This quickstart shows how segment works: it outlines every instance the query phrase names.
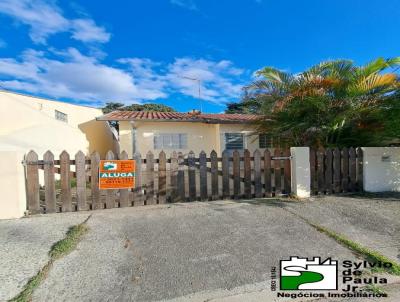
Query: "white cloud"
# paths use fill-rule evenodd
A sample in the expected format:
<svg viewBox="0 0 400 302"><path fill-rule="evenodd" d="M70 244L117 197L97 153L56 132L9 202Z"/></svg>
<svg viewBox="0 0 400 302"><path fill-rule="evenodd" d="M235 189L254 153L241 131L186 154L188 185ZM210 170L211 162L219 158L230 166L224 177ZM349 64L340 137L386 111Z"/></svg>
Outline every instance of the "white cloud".
<svg viewBox="0 0 400 302"><path fill-rule="evenodd" d="M68 20L63 17L58 7L43 1L29 0L20 0L16 1L12 0L2 0L0 3L0 12L10 16L22 23L30 26L30 36L32 40L38 43L44 43L48 36L57 32L67 31L69 24Z"/></svg>
<svg viewBox="0 0 400 302"><path fill-rule="evenodd" d="M186 78L191 78L200 80L201 86L201 98L205 100L217 103L223 103L239 97L243 86L239 77L243 73L242 69L235 68L231 62L226 60L218 61L212 61L203 59L181 58L177 58L174 62L168 66L168 74L166 75L171 86L180 93L194 97L198 97L198 84L197 82Z"/></svg>
<svg viewBox="0 0 400 302"><path fill-rule="evenodd" d="M196 10L198 9L194 0L170 0L170 3L187 9L192 10Z"/></svg>
<svg viewBox="0 0 400 302"><path fill-rule="evenodd" d="M163 94L161 94L156 91L142 89L136 85L132 74L118 68L110 67L100 63L94 58L85 56L75 49L71 48L64 52L59 54L64 57L64 61L46 58L39 52L28 50L22 55L20 60L6 58L0 59L0 74L4 79L1 83L2 87L21 90L33 93L39 92L46 95L54 97L61 97L102 103L102 102L114 100L128 102L136 102L141 100L153 99Z"/></svg>
<svg viewBox="0 0 400 302"><path fill-rule="evenodd" d="M110 38L110 34L106 32L106 30L102 27L97 26L93 20L89 19L77 19L70 21L73 29L72 38L85 42L96 42L103 43L108 42Z"/></svg>
<svg viewBox="0 0 400 302"><path fill-rule="evenodd" d="M148 97L148 99L155 99L160 98L167 97L166 88L168 83L165 81L165 77L154 70L154 69L162 64L154 62L152 60L145 58L124 58L117 61L122 64L127 64L129 67L129 71L133 78L135 84L141 92L145 93Z"/></svg>
<svg viewBox="0 0 400 302"><path fill-rule="evenodd" d="M124 58L117 61L120 66L109 66L102 63L98 57L85 55L73 47L63 51L51 49L47 52L28 49L18 59L12 58L0 58L0 83L2 87L33 93L38 93L57 98L67 98L75 100L96 103L103 103L109 101L118 101L126 103L139 102L165 98L175 93L198 98L198 86L196 82L183 78L188 77L201 79L202 100L218 103L223 103L234 100L240 96L242 86L240 76L244 71L233 66L232 62L224 60L220 61L213 61L202 59L178 58L169 64L155 62L147 58Z"/></svg>
<svg viewBox="0 0 400 302"><path fill-rule="evenodd" d="M70 32L73 39L85 42L97 42L101 43L108 42L110 38L110 34L102 27L97 26L93 20L88 18L82 19L68 19L64 17L61 10L53 1L37 0L0 0L0 12L13 18L19 22L30 27L30 38L36 43L45 44L48 37L51 35L62 32Z"/></svg>
<svg viewBox="0 0 400 302"><path fill-rule="evenodd" d="M32 93L37 93L57 98L67 98L81 102L103 103L109 101L118 101L128 103L145 101L168 97L174 94L180 94L198 98L198 86L196 82L183 78L188 77L199 79L201 83L202 99L217 103L224 103L240 96L241 88L241 77L243 70L235 67L232 62L227 60L215 61L203 59L183 58L177 58L171 63L155 62L147 58L123 58L118 60L111 66L104 63L107 54L100 49L97 43L105 43L109 41L111 36L104 27L99 26L89 16L78 11L79 18L66 18L62 11L57 5L56 0L0 0L0 13L9 16L19 23L29 27L29 37L36 43L45 44L50 36L62 32L70 34L72 39L87 43L85 55L73 47L64 50L60 50L50 46L43 47L44 51L29 49L25 51L17 58L0 58L0 83L3 87ZM194 0L170 0L172 4L192 10L198 10ZM0 48L6 46L0 38Z"/></svg>

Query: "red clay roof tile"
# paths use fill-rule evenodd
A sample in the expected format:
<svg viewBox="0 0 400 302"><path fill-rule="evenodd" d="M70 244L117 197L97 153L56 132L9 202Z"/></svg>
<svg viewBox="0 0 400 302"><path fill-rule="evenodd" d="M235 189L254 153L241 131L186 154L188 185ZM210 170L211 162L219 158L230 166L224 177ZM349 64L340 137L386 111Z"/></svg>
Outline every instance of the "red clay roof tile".
<svg viewBox="0 0 400 302"><path fill-rule="evenodd" d="M96 119L98 120L109 121L180 121L193 122L216 123L220 123L251 122L256 120L260 118L260 115L248 114L218 114L196 113L161 112L137 111L115 111L111 112Z"/></svg>

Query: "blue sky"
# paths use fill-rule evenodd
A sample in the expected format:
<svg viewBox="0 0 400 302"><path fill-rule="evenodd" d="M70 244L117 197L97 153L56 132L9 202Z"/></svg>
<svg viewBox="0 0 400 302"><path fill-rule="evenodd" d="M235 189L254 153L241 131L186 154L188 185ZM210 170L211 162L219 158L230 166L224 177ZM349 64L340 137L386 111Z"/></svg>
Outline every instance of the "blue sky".
<svg viewBox="0 0 400 302"><path fill-rule="evenodd" d="M400 55L400 45L398 38L400 19L395 14L400 11L400 0L338 0L332 1L310 0L297 1L249 0L182 0L110 1L0 0L0 85L7 89L88 105L99 106L105 102L116 101L128 104L153 102L167 104L182 112L199 107L197 83L184 77L201 79L202 101L203 112L222 112L227 102L239 101L243 86L251 81L254 72L264 66L272 66L293 72L298 72L322 60L341 58L353 59L359 65L379 56L392 57Z"/></svg>

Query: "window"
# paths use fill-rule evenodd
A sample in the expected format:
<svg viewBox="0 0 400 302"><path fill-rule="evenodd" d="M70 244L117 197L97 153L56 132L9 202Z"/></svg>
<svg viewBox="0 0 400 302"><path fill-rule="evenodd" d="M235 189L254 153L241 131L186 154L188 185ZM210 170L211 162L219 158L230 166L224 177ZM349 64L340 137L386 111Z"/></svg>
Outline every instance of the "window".
<svg viewBox="0 0 400 302"><path fill-rule="evenodd" d="M56 119L64 122L68 122L68 115L64 113L57 110L55 110L55 117Z"/></svg>
<svg viewBox="0 0 400 302"><path fill-rule="evenodd" d="M225 149L228 150L237 150L244 149L244 138L243 134L239 133L225 133Z"/></svg>
<svg viewBox="0 0 400 302"><path fill-rule="evenodd" d="M179 133L174 134L166 133L160 133L154 135L154 148L155 150L168 149L187 149L187 134Z"/></svg>
<svg viewBox="0 0 400 302"><path fill-rule="evenodd" d="M271 148L272 146L272 139L270 137L265 134L260 134L259 137L259 148Z"/></svg>

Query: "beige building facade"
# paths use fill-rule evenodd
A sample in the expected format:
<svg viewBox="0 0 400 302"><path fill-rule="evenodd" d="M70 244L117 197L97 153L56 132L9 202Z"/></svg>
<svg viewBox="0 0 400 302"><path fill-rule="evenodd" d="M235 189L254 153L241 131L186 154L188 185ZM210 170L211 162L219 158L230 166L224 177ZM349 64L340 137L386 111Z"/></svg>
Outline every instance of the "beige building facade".
<svg viewBox="0 0 400 302"><path fill-rule="evenodd" d="M168 113L159 114L154 116L149 113L142 115L136 112L129 113L125 112L120 113L114 112L97 119L100 120L117 121L119 125L119 135L120 149L126 151L130 158L136 152L140 153L143 157L149 150L156 155L163 150L168 156L174 151L181 152L186 155L192 150L196 155L203 151L209 154L214 149L218 155L222 154L223 150L239 150L248 149L252 152L258 149L262 150L268 147L270 147L263 137L260 142L260 136L253 133L255 129L252 122L257 117L253 115L233 114L203 114L192 116L188 113L180 113L176 116Z"/></svg>
<svg viewBox="0 0 400 302"><path fill-rule="evenodd" d="M32 150L36 151L40 156L49 149L57 156L64 150L73 155L80 150L87 154L97 150L103 157L108 150L115 150L116 137L108 123L96 121L96 117L101 116L102 112L100 109L25 95L8 91L0 91L0 151L8 151L17 150L25 152Z"/></svg>

